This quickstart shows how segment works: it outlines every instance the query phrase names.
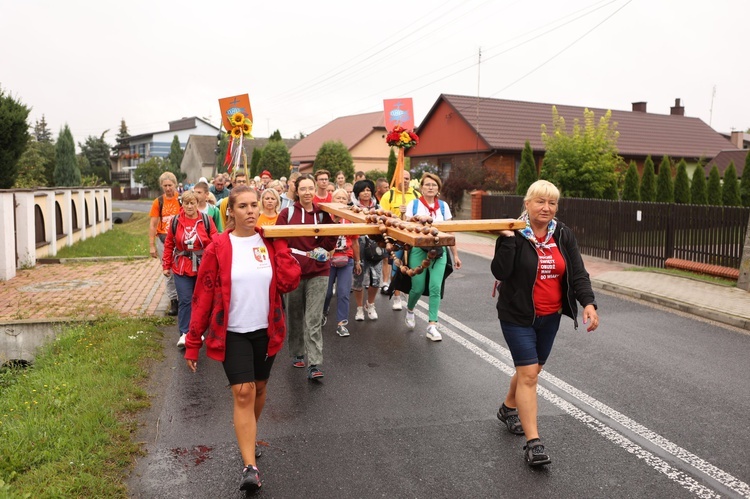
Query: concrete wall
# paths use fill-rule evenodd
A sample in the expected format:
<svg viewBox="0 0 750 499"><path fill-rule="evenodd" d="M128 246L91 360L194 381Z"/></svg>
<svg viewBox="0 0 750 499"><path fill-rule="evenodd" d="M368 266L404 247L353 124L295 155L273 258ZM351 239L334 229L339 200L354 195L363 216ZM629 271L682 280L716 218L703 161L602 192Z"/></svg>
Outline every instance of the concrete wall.
<svg viewBox="0 0 750 499"><path fill-rule="evenodd" d="M38 348L52 340L61 332L64 322L36 321L19 321L14 323L0 324L0 365L12 360L20 360L33 361Z"/></svg>
<svg viewBox="0 0 750 499"><path fill-rule="evenodd" d="M0 245L0 280L7 280L15 277L17 268L34 267L38 258L55 256L60 248L71 245L80 240L95 236L112 228L112 204L111 189L107 187L77 187L73 188L55 188L31 190L0 190L0 232L3 236ZM89 223L85 224L87 212ZM40 233L36 234L39 226Z"/></svg>

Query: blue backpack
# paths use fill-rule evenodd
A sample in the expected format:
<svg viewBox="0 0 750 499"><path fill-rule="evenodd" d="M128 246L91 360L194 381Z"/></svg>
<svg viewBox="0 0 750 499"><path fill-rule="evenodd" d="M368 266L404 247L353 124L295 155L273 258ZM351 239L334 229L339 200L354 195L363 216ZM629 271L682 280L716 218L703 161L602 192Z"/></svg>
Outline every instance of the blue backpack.
<svg viewBox="0 0 750 499"><path fill-rule="evenodd" d="M445 220L445 204L443 200L438 199L441 213L444 220ZM413 204L412 215L412 216L416 216L418 208L418 199L416 199L411 203Z"/></svg>

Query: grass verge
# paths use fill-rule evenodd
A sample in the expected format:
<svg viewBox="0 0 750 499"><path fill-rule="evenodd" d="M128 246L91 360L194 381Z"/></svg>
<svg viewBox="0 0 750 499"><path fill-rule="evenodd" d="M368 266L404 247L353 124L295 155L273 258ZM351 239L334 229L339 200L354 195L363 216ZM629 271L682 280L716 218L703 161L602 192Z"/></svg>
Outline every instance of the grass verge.
<svg viewBox="0 0 750 499"><path fill-rule="evenodd" d="M145 387L150 362L164 358L159 327L163 321L156 319L128 319L109 317L92 322L70 325L52 342L39 350L33 365L28 368L0 368L0 497L24 498L69 497L93 497L126 498L125 472L141 449L131 438L137 426L136 413L150 404Z"/></svg>
<svg viewBox="0 0 750 499"><path fill-rule="evenodd" d="M135 213L127 223L113 225L113 229L88 239L77 242L71 246L62 248L57 254L56 258L68 258L114 256L149 256L148 233L150 218L147 213Z"/></svg>

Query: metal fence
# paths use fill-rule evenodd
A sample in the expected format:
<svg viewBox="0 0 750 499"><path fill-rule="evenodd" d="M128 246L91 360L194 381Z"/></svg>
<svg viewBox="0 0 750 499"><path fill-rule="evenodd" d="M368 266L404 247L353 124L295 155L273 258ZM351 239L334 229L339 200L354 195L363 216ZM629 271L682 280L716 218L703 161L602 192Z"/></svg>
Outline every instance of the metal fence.
<svg viewBox="0 0 750 499"><path fill-rule="evenodd" d="M667 258L677 258L739 269L750 212L750 208L688 205L567 198L562 198L557 217L574 231L582 253L593 256L641 266L663 267ZM482 219L515 217L522 212L523 196L488 195L482 197Z"/></svg>

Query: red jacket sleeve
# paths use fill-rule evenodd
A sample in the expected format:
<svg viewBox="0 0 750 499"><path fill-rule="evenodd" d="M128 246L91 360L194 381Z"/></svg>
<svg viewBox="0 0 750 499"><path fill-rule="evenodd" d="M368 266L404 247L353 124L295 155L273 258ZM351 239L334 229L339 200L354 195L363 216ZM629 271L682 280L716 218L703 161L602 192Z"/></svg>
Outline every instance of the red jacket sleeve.
<svg viewBox="0 0 750 499"><path fill-rule="evenodd" d="M293 257L290 249L284 245L274 243L275 253L275 268L277 289L281 293L289 293L298 287L301 279L301 266L295 257Z"/></svg>
<svg viewBox="0 0 750 499"><path fill-rule="evenodd" d="M215 295L219 288L219 267L215 244L210 244L205 251L199 268L193 296L190 327L186 339L185 359L197 360L199 351L203 343L201 336L208 327L211 316L211 310Z"/></svg>
<svg viewBox="0 0 750 499"><path fill-rule="evenodd" d="M162 263L163 269L171 269L173 262L173 256L175 245L175 235L172 233L171 224L167 228L167 235L164 244L164 250L162 259Z"/></svg>

